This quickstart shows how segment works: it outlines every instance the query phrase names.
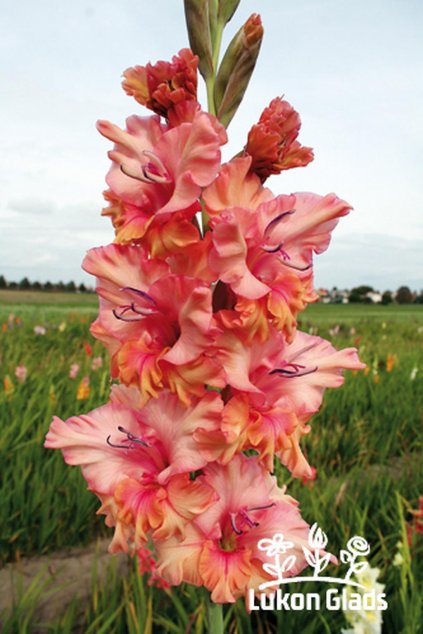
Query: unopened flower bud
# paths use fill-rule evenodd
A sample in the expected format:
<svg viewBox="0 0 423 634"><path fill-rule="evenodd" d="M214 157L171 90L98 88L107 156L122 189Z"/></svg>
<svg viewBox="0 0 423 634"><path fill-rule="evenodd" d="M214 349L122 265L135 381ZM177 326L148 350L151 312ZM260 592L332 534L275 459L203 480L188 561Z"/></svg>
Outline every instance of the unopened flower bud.
<svg viewBox="0 0 423 634"><path fill-rule="evenodd" d="M218 16L219 21L223 24L227 24L233 16L241 0L226 0L219 3Z"/></svg>
<svg viewBox="0 0 423 634"><path fill-rule="evenodd" d="M263 182L272 174L278 174L284 170L307 165L314 157L312 149L301 145L297 140L301 124L300 116L289 103L277 96L263 112L257 124L253 125L248 135L248 140L244 151L252 157L251 171L256 173Z"/></svg>
<svg viewBox="0 0 423 634"><path fill-rule="evenodd" d="M199 57L199 69L204 79L213 74L212 48L210 31L209 14L209 4L208 0L184 0L185 16L191 50Z"/></svg>
<svg viewBox="0 0 423 634"><path fill-rule="evenodd" d="M225 26L232 18L241 0L208 0L210 32L212 43L216 41L216 33L219 29L223 31Z"/></svg>
<svg viewBox="0 0 423 634"><path fill-rule="evenodd" d="M260 16L253 13L247 21L236 34L229 45L220 66L215 85L215 102L219 120L226 126L229 124L241 102L253 72L259 52L263 35L263 29Z"/></svg>
<svg viewBox="0 0 423 634"><path fill-rule="evenodd" d="M198 58L188 49L183 49L169 61L159 61L155 64L149 63L145 66L137 66L127 69L124 74L123 88L127 94L134 97L137 102L152 110L156 113L167 118L174 107L183 102L192 101L196 103L197 95L197 74Z"/></svg>

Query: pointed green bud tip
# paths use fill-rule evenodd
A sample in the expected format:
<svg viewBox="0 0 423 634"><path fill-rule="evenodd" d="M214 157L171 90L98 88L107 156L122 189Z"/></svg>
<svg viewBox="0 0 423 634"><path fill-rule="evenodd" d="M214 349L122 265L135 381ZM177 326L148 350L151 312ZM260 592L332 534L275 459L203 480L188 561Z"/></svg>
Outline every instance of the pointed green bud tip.
<svg viewBox="0 0 423 634"><path fill-rule="evenodd" d="M218 117L226 127L233 117L241 102L246 90L254 69L258 56L263 36L263 28L260 15L252 14L247 21L236 34L230 43L222 61L217 75L214 94Z"/></svg>
<svg viewBox="0 0 423 634"><path fill-rule="evenodd" d="M192 51L199 57L199 69L204 79L205 79L213 74L212 47L211 40L209 18L209 4L208 0L184 0L185 16L190 46Z"/></svg>
<svg viewBox="0 0 423 634"><path fill-rule="evenodd" d="M230 21L239 5L240 0L219 0L218 14L218 18L222 24L226 24Z"/></svg>

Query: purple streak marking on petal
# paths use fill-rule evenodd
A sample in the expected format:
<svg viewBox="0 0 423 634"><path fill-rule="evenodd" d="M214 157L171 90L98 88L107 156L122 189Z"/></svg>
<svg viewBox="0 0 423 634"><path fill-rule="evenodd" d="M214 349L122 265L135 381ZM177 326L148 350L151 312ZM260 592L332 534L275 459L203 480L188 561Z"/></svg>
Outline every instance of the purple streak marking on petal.
<svg viewBox="0 0 423 634"><path fill-rule="evenodd" d="M282 368L276 368L269 372L270 375L277 374L284 378L296 378L308 375L317 371L318 369L318 365L313 368L296 371L289 370Z"/></svg>
<svg viewBox="0 0 423 634"><path fill-rule="evenodd" d="M275 217L272 221L269 222L264 231L264 236L268 235L268 233L272 231L275 226L286 216L294 214L296 210L294 209L286 212L284 212Z"/></svg>
<svg viewBox="0 0 423 634"><path fill-rule="evenodd" d="M124 292L125 291L129 291L135 293L139 296L151 302L152 303L156 304L156 301L147 293L146 292L133 287L127 286L125 287L120 288L120 291Z"/></svg>
<svg viewBox="0 0 423 634"><path fill-rule="evenodd" d="M298 271L305 271L311 268L312 266L312 264L308 264L308 265L304 267L300 267L290 263L283 261L282 262L283 265Z"/></svg>

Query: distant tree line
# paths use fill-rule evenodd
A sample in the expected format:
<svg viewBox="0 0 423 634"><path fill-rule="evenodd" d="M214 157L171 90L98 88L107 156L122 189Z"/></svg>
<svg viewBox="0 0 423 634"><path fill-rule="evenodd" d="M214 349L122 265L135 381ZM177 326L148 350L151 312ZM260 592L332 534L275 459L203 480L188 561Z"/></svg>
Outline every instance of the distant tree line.
<svg viewBox="0 0 423 634"><path fill-rule="evenodd" d="M323 291L320 295L322 301L328 303L361 303L370 304L374 303L386 305L390 304L394 302L400 304L423 304L423 289L419 292L413 291L407 286L401 286L395 291L387 290L381 292L368 285L361 285L348 290L339 290L336 286L330 291Z"/></svg>
<svg viewBox="0 0 423 634"><path fill-rule="evenodd" d="M363 285L350 290L349 297L349 303L380 303L384 305L387 305L394 302L400 304L423 303L423 289L419 293L413 291L407 286L401 286L394 292L386 290L382 293L375 291L371 286ZM380 294L380 301L376 301L379 299Z"/></svg>
<svg viewBox="0 0 423 634"><path fill-rule="evenodd" d="M348 290L340 290L336 287L326 293L326 299L332 303L380 303L385 305L395 302L399 304L410 304L412 303L423 304L423 289L419 292L413 291L407 286L401 286L395 291L386 290L382 293L367 285L362 285ZM31 282L26 276L19 282L7 281L4 275L0 275L0 289L25 290L44 291L49 292L90 293L94 292L94 288L88 287L83 283L77 284L72 281L65 283L61 281L53 283L49 281L42 283L37 281Z"/></svg>
<svg viewBox="0 0 423 634"><path fill-rule="evenodd" d="M0 275L0 289L41 291L52 292L87 293L94 292L93 288L88 287L83 283L77 284L73 281L65 283L61 281L53 283L49 281L43 282L36 281L32 282L25 276L20 282L11 281L7 281L4 275Z"/></svg>

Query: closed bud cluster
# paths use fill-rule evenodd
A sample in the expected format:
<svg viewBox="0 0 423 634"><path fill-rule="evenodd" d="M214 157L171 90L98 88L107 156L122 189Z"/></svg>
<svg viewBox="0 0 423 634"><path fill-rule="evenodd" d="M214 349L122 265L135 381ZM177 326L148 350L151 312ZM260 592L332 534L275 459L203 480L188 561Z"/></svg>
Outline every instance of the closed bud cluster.
<svg viewBox="0 0 423 634"><path fill-rule="evenodd" d="M299 114L294 109L288 102L280 98L275 98L263 112L257 124L253 125L248 135L248 139L245 149L245 153L252 157L251 171L258 175L263 183L271 174L279 174L281 171L296 167L305 166L312 161L314 157L313 150L308 147L301 146L297 139L301 125Z"/></svg>

